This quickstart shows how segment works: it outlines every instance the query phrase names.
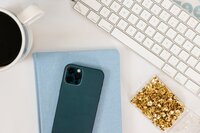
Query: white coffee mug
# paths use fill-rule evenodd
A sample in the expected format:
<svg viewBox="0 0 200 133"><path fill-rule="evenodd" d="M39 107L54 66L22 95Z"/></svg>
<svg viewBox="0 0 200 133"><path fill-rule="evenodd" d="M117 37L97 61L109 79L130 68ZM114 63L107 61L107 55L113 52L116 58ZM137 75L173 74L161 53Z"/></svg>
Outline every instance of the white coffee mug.
<svg viewBox="0 0 200 133"><path fill-rule="evenodd" d="M5 66L0 67L0 71L6 70L7 69L11 67L28 55L32 47L33 42L32 33L30 29L29 30L29 25L31 24L43 16L44 12L36 5L34 4L27 7L27 8L23 10L20 14L16 15L10 11L6 10L7 9L0 8L0 12L4 13L11 17L17 24L20 30L22 37L22 41L21 48L18 54L14 60L9 64Z"/></svg>

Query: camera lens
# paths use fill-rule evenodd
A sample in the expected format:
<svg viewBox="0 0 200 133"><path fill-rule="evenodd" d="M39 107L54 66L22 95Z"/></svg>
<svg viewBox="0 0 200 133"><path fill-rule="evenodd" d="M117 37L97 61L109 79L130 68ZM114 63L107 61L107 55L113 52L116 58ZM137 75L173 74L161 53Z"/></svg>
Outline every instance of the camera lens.
<svg viewBox="0 0 200 133"><path fill-rule="evenodd" d="M74 77L72 76L67 76L66 78L66 82L69 83L73 83L74 81Z"/></svg>
<svg viewBox="0 0 200 133"><path fill-rule="evenodd" d="M74 68L69 67L67 70L68 70L69 74L71 74L75 72Z"/></svg>

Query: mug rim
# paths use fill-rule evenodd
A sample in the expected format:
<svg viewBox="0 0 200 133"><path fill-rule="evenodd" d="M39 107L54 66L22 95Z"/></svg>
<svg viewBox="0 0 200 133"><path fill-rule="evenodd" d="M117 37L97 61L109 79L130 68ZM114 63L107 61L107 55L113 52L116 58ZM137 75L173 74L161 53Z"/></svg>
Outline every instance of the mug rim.
<svg viewBox="0 0 200 133"><path fill-rule="evenodd" d="M6 14L12 18L17 24L20 30L22 37L21 48L17 56L16 57L10 64L0 67L0 71L2 71L11 67L17 63L19 61L23 54L25 47L26 38L25 31L23 25L20 21L15 14L8 10L3 8L0 8L0 12L2 12Z"/></svg>

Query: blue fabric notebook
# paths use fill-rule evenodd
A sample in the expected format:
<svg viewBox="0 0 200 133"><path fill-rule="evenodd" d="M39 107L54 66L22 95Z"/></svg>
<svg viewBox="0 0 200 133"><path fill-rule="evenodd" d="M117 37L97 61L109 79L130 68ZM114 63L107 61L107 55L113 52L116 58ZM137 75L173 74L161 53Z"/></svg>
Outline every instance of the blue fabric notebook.
<svg viewBox="0 0 200 133"><path fill-rule="evenodd" d="M120 70L119 53L115 50L102 50L98 51L90 51L68 52L51 52L35 53L33 54L35 69L36 85L37 89L38 107L39 121L40 133L51 133L57 103L58 99L61 82L65 66L70 63L96 68L103 70L105 77L104 84L103 86L99 104L96 117L94 126L93 133L122 133L121 114L121 108L120 85Z"/></svg>

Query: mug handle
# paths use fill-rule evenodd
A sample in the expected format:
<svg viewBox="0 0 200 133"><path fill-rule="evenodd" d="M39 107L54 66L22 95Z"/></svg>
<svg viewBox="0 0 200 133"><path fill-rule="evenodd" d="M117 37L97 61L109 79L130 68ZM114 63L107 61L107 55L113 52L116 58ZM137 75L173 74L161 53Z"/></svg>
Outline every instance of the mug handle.
<svg viewBox="0 0 200 133"><path fill-rule="evenodd" d="M43 11L35 4L28 6L27 8L22 11L19 15L17 15L18 18L21 22L22 23L25 25L29 25L31 24L40 18L44 15L44 11Z"/></svg>

